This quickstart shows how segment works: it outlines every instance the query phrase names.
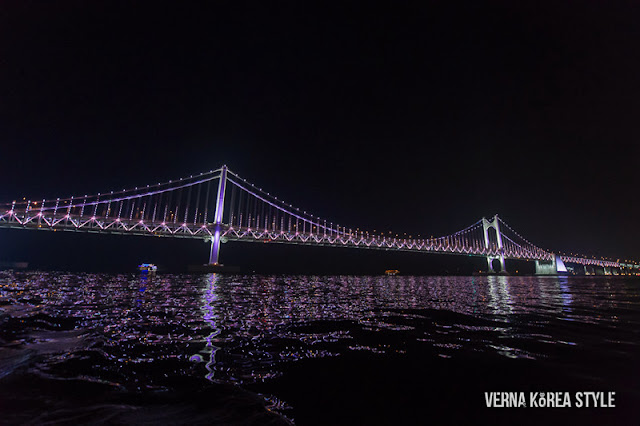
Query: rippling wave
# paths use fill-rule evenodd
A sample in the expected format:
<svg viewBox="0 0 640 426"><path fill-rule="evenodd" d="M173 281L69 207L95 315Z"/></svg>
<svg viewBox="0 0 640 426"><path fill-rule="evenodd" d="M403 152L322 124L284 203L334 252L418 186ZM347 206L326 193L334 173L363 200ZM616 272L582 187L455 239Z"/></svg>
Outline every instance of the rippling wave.
<svg viewBox="0 0 640 426"><path fill-rule="evenodd" d="M166 275L128 275L0 272L0 402L12 423L113 422L123 424L153 423L160 419L176 424L288 424L294 421L313 423L304 408L309 402L283 386L293 380L296 387L315 386L326 391L329 387L295 382L295 374L309 374L309 369L345 364L356 370L360 363L410 363L420 360L458 360L466 365L477 360L521 360L537 365L562 366L568 381L585 375L584 365L574 360L602 358L623 364L637 361L640 323L638 281L613 277L411 277ZM591 375L592 383L617 375L605 372ZM329 370L335 384L347 375ZM380 389L386 393L390 379Z"/></svg>

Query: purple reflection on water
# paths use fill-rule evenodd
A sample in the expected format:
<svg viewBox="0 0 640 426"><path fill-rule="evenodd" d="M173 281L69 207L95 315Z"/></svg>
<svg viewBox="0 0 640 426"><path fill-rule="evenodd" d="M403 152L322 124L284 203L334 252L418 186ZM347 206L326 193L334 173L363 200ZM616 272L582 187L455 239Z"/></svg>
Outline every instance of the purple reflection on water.
<svg viewBox="0 0 640 426"><path fill-rule="evenodd" d="M482 355L491 359L517 359L561 365L568 374L583 374L570 361L584 356L613 358L606 364L615 365L640 352L635 332L640 325L638 280L609 277L532 277L490 276L486 277L322 276L137 275L79 274L0 271L0 349L12 354L0 366L3 375L10 376L26 369L41 377L88 382L132 392L170 391L187 379L206 384L218 383L262 384L282 378L301 360L308 362L355 357L384 361L396 356L427 360L440 359L455 361ZM284 407L287 403L273 396L274 406Z"/></svg>

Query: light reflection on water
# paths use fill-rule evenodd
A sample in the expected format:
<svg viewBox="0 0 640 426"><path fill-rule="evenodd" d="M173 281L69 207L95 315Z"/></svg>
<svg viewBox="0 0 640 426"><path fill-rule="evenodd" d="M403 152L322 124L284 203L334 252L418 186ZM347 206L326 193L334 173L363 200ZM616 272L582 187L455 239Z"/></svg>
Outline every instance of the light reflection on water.
<svg viewBox="0 0 640 426"><path fill-rule="evenodd" d="M80 377L130 389L159 389L171 387L170 377L193 374L214 381L245 383L264 380L286 374L286 365L297 360L330 357L358 350L383 355L412 352L419 345L427 345L438 356L449 358L476 352L511 358L552 359L559 356L556 348L590 350L606 329L608 341L625 343L619 350L632 353L638 345L627 331L638 326L638 281L610 277L521 277L499 276L453 277L261 276L193 275L127 275L0 272L0 346L35 350L40 356L37 367L42 374ZM594 328L566 326L571 323L598 325Z"/></svg>
<svg viewBox="0 0 640 426"><path fill-rule="evenodd" d="M366 350L377 353L408 350L401 342L392 342L397 347L390 347L388 342L372 345L357 341L355 331L378 332L384 330L407 334L414 339L430 343L439 348L442 356L451 357L458 351L473 351L494 352L512 358L548 358L553 352L531 352L527 341L535 341L553 345L576 345L574 341L586 337L564 332L556 323L564 320L611 325L619 321L618 316L605 316L601 312L616 308L617 300L602 293L612 285L624 294L624 286L620 281L606 282L600 280L560 277L281 277L225 277L211 276L204 297L208 318L217 322L212 326L224 353L216 360L216 345L207 367L212 373L207 377L241 381L263 379L279 374L278 363L307 358L334 356L349 350ZM463 315L456 318L439 318L438 312L452 312ZM540 329L553 323L552 333L539 333ZM307 330L310 326L324 324L317 330ZM576 314L572 307L575 303L579 308Z"/></svg>

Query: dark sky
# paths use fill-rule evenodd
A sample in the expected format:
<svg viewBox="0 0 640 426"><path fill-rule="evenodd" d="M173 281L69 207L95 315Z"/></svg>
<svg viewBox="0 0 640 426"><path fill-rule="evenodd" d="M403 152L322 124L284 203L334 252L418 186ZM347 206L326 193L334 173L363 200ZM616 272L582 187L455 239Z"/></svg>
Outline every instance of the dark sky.
<svg viewBox="0 0 640 426"><path fill-rule="evenodd" d="M189 6L157 2L13 1L0 5L0 200L66 196L148 184L208 170L226 164L238 174L295 205L346 226L428 235L448 234L495 212L533 242L546 249L640 259L637 161L640 154L640 5L636 2L597 1L533 2L374 2L323 4L304 2L202 2Z"/></svg>

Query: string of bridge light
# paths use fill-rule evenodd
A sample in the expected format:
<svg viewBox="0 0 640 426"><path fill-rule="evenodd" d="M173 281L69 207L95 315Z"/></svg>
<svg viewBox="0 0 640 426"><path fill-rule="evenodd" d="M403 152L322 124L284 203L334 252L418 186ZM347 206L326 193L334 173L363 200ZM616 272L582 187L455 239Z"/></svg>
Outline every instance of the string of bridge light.
<svg viewBox="0 0 640 426"><path fill-rule="evenodd" d="M226 178L240 189L255 197L286 214L288 214L326 231L335 232L339 235L344 235L354 236L353 228L340 227L338 223L334 229L333 222L329 222L317 216L315 216L303 210L302 214L308 217L300 216L300 209L279 199L268 192L246 180L230 170L227 170L227 174L232 176L243 182L241 184L228 177ZM435 241L439 239L445 239L462 234L481 224L481 219L475 223L462 230L449 235L434 238L416 239L409 238L409 240L420 241ZM368 231L360 231L357 227L355 234L357 236L359 230L362 236L366 235L377 240L377 235ZM256 192L248 189L244 185L251 186ZM387 238L382 232L379 237ZM286 208L296 209L296 213ZM255 192L263 193L262 197ZM329 223L329 226L320 222ZM270 202L267 198L274 199ZM282 204L278 206L276 203ZM345 231L349 228L349 232Z"/></svg>
<svg viewBox="0 0 640 426"><path fill-rule="evenodd" d="M543 250L535 246L533 246L535 250L532 250L525 247L519 244L507 236L503 234L502 233L502 238L503 238L514 245L520 248L523 252L528 253L531 257L535 257L536 255L540 255L540 252L550 257L550 253L546 252Z"/></svg>
<svg viewBox="0 0 640 426"><path fill-rule="evenodd" d="M327 221L319 217L302 210L302 214L307 215L308 219L297 213L287 210L286 207L294 209L299 213L300 209L292 205L281 200L253 184L230 170L227 173L233 176L270 198L283 205L285 208L278 206L244 187L231 179L231 182L243 190L264 202L280 210L285 213L311 224L326 231L335 232L339 235L353 235L353 229L349 228L349 233L346 232L347 227L343 227L342 233L340 230L340 225L336 223L336 228L333 228L333 222L329 222L329 226L326 225ZM370 233L361 230L361 234L368 234ZM326 224L320 224L321 220ZM357 227L356 232L356 236L359 229Z"/></svg>
<svg viewBox="0 0 640 426"><path fill-rule="evenodd" d="M510 230L520 238L529 244L535 246L534 244L530 243L527 239L523 237L519 234L499 217L498 218L502 224L503 224ZM588 259L592 259L597 260L595 256L588 256L581 254L572 254L570 255L576 258ZM614 261L612 260L604 257L600 257L600 260L609 261ZM549 250L543 250L546 252L551 253L551 251ZM561 254L560 251L559 254Z"/></svg>
<svg viewBox="0 0 640 426"><path fill-rule="evenodd" d="M589 256L591 257L582 254L576 253L567 253L559 251L558 250L558 254L562 256L579 258L588 259L592 259L597 260L595 255ZM600 259L605 261L616 262L620 263L619 259L615 260L612 258L600 256ZM632 261L626 261L625 259L625 262L632 262L636 263L638 262Z"/></svg>
<svg viewBox="0 0 640 426"><path fill-rule="evenodd" d="M334 229L333 223L324 219L306 212L304 210L300 213L300 209L292 205L281 200L253 184L230 170L228 170L228 174L242 181L242 184L229 177L226 178L240 189L267 204L291 216L310 224L311 226L315 226L319 229L340 235L353 237L354 233L352 228L341 227L338 223ZM256 192L252 191L243 185L252 186ZM357 236L359 229L357 228L355 234ZM365 231L360 231L361 235L365 234ZM257 192L263 194L263 196L259 195ZM266 199L270 197L273 201ZM295 208L296 212L291 211Z"/></svg>
<svg viewBox="0 0 640 426"><path fill-rule="evenodd" d="M526 243L546 253L552 253L550 252L552 251L543 249L532 243L522 236L510 226L499 217L498 218L499 222L505 226L518 237L524 241Z"/></svg>
<svg viewBox="0 0 640 426"><path fill-rule="evenodd" d="M141 187L135 187L132 189L124 189L117 191L104 192L91 195L78 196L71 196L67 198L56 198L56 201L65 203L75 199L99 197L104 195L108 195L112 196L136 191L140 191L178 183L187 180L195 178L197 179L201 177L201 176L213 174L221 171L221 167L217 169L195 175L191 175L187 178L180 178L176 180L171 180ZM22 201L16 201L0 204L1 205L10 206L18 206L30 204L31 200L26 200L26 196ZM218 178L219 175L196 182L184 185L182 188L189 186L194 185ZM121 198L124 200L153 194L149 193L143 193L141 194L137 194L128 198ZM160 192L165 192L180 188L182 187L172 187ZM95 202L85 204L94 206ZM81 207L81 204L77 204L73 207ZM114 200L111 201L120 201L120 199Z"/></svg>
<svg viewBox="0 0 640 426"><path fill-rule="evenodd" d="M58 203L62 201L70 201L70 203L62 208L69 208L67 209L91 206L96 206L102 204L116 203L121 201L125 201L160 194L193 186L219 178L219 176L196 181L183 185L155 191L123 197L115 198L109 198L89 202L85 202L77 204L72 204L74 198L73 196L68 199L55 199ZM41 207L39 211L45 211L56 210L59 206L54 207ZM113 195L111 194L98 193L97 195L92 195L91 197L99 197L102 195ZM83 197L78 197L86 199L90 197L86 195ZM42 201L42 206L44 206L45 200ZM29 201L27 205L31 202Z"/></svg>

